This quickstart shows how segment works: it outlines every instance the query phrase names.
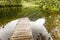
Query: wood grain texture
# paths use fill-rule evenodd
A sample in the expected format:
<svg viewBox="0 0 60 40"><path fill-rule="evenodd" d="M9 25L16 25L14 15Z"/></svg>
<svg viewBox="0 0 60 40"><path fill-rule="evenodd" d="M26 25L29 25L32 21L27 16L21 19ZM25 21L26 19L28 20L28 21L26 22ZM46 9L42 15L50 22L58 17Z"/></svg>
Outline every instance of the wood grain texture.
<svg viewBox="0 0 60 40"><path fill-rule="evenodd" d="M11 40L33 40L32 33L32 31L29 24L29 19L27 18L20 18L18 22L17 23L16 28L13 33L13 34L10 39Z"/></svg>

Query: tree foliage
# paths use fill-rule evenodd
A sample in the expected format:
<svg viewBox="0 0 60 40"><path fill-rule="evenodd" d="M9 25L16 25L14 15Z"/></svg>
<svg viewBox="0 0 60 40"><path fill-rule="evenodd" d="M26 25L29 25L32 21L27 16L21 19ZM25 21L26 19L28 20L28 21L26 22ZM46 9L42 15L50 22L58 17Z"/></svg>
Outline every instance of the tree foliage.
<svg viewBox="0 0 60 40"><path fill-rule="evenodd" d="M22 0L22 3L21 0L19 0L17 1L17 0L14 0L12 1L12 0L6 0L6 2L5 1L3 2L0 1L0 5L4 5L4 6L1 7L1 6L0 6L0 17L1 18L0 21L3 21L3 22L0 22L0 24L3 24L6 23L6 21L10 21L10 20L16 19L16 18L20 18L20 17L29 17L31 20L35 20L42 17L46 18L46 24L45 25L46 25L46 27L49 31L54 28L54 27L59 26L59 21L56 22L56 20L60 20L60 4L59 3L60 3L60 1L59 0ZM20 7L15 6L15 5L19 5L22 4L22 7L21 6ZM4 7L5 5L10 5L10 6L9 6L8 7L6 6L6 7ZM14 6L11 7L11 5L14 5ZM21 11L21 8L22 8L22 11ZM1 3L2 3L2 4ZM15 7L14 7L15 6Z"/></svg>
<svg viewBox="0 0 60 40"><path fill-rule="evenodd" d="M46 20L46 21L45 25L49 32L52 32L50 31L56 27L60 27L60 0L0 0L0 26L5 24L12 20L22 17L29 17L31 21L32 20L36 20L36 19L44 17ZM56 40L55 37L54 40ZM59 40L60 40L60 39L56 38Z"/></svg>
<svg viewBox="0 0 60 40"><path fill-rule="evenodd" d="M59 3L60 1L59 0L42 0L40 1L40 10L46 18L46 20L47 22L46 22L47 29L51 30L53 28L60 25L55 24L59 22L56 22L56 20L59 20L60 18L58 18L58 15L60 15L60 4ZM58 18L58 19L57 19Z"/></svg>
<svg viewBox="0 0 60 40"><path fill-rule="evenodd" d="M59 22L60 24L59 20L60 20L59 16L60 18L60 1L58 0L24 0L22 1L30 2L27 4L29 5L29 3L33 3L34 4L39 6L37 7L38 6L30 7L24 7L22 10L22 16L27 17L28 17L32 20L35 20L42 17L46 18L46 24L45 25L48 30L51 31L51 29L55 28L55 27L60 25ZM34 6L32 4L30 5ZM57 22L55 21L58 20ZM26 6L27 6L27 5L26 4Z"/></svg>

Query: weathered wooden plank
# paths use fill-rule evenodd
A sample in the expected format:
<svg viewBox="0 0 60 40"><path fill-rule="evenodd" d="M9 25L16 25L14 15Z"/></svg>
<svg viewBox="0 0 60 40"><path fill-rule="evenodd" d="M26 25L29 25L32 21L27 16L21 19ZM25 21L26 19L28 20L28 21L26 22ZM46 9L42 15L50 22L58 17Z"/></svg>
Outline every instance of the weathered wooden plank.
<svg viewBox="0 0 60 40"><path fill-rule="evenodd" d="M33 40L32 35L32 31L29 24L29 19L27 18L20 18L18 22L17 23L15 31L14 31L12 36L11 36L10 40Z"/></svg>

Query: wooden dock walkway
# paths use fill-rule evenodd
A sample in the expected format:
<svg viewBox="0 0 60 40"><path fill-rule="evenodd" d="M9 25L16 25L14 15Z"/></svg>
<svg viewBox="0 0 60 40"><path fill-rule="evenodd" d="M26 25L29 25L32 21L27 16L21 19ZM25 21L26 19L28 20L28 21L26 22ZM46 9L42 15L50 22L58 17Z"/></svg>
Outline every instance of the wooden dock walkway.
<svg viewBox="0 0 60 40"><path fill-rule="evenodd" d="M27 18L20 18L16 25L16 29L14 30L13 34L10 39L11 40L33 40L32 31L30 27L29 22L30 20Z"/></svg>

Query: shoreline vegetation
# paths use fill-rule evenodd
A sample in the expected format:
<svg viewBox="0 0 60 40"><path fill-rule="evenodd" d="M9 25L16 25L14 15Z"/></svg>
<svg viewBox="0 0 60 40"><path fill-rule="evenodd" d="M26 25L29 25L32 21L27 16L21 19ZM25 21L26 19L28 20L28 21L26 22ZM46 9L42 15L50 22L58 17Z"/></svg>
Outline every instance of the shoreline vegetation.
<svg viewBox="0 0 60 40"><path fill-rule="evenodd" d="M30 20L33 20L33 21L39 18L42 18L42 17L46 19L45 26L50 33L52 29L53 30L54 28L56 28L56 27L60 27L60 0L18 0L18 1L16 0L16 1L12 1L10 2L10 1L8 1L6 0L6 2L1 2L2 0L0 0L0 5L2 4L2 5L4 4L5 5L6 4L6 5L9 5L12 4L15 5L18 4L18 5L21 5L21 7L17 7L16 8L15 7L13 8L13 7L9 8L7 7L7 8L0 8L0 25L6 25L9 22L13 20L15 20L19 18L24 18L24 17L28 17ZM58 39L58 38L56 40L59 40L60 38ZM1 5L0 7L2 7ZM57 34L55 35L56 36ZM57 31L59 31L57 30ZM11 2L12 2L12 3Z"/></svg>

